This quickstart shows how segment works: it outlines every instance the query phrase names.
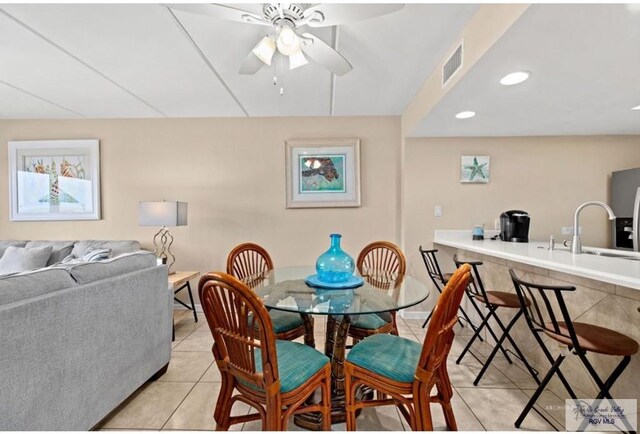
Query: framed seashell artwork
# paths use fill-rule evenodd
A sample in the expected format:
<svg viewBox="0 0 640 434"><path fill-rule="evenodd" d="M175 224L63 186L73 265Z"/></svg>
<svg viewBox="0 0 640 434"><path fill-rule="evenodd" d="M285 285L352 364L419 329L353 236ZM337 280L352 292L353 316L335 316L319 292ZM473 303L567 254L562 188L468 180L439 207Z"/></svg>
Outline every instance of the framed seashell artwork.
<svg viewBox="0 0 640 434"><path fill-rule="evenodd" d="M11 221L95 220L100 220L100 183L99 140L95 139L59 140L9 141L10 197Z"/></svg>

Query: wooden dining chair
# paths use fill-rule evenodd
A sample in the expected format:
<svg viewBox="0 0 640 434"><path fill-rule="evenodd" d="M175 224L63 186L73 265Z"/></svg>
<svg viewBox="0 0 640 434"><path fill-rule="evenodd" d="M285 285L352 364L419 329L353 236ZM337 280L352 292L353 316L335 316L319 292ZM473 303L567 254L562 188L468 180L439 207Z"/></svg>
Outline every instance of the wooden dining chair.
<svg viewBox="0 0 640 434"><path fill-rule="evenodd" d="M362 249L356 261L358 272L372 286L383 291L400 288L406 271L406 259L400 248L391 242L383 241L377 241L369 244ZM348 333L353 339L354 346L360 340L372 335L380 333L390 333L398 336L395 311L375 314L362 314L351 323Z"/></svg>
<svg viewBox="0 0 640 434"><path fill-rule="evenodd" d="M254 243L242 243L234 248L229 254L227 260L227 273L237 278L254 290L258 289L268 278L268 273L273 270L274 266L271 257L265 249L259 245ZM276 335L277 339L288 340L293 340L305 335L305 328L304 321L308 321L309 334L313 337L313 318L310 316L302 316L297 313L274 310L269 311Z"/></svg>
<svg viewBox="0 0 640 434"><path fill-rule="evenodd" d="M199 283L199 294L204 313L214 340L212 350L215 361L221 373L221 387L214 412L216 430L228 430L232 424L261 419L265 431L284 431L291 416L298 413L321 412L323 430L330 430L331 396L331 369L328 357L311 347L295 342L276 340L271 319L265 306L251 288L234 277L225 273L212 272L203 276ZM232 405L239 400L256 409L257 413L240 416L231 416ZM304 404L317 389L321 389L321 402L317 404Z"/></svg>
<svg viewBox="0 0 640 434"><path fill-rule="evenodd" d="M470 266L464 263L451 277L439 297L424 340L423 344L394 335L380 334L367 338L353 347L347 356L344 366L347 421L347 430L351 431L356 429L356 411L362 408L383 405L396 405L414 431L433 431L430 403L437 403L442 406L448 430L458 430L451 403L453 391L448 375L446 362L454 337L453 328L457 321L458 308L470 278ZM365 385L377 391L384 399L360 401L356 400L356 391L360 385ZM437 393L432 396L431 392L435 386Z"/></svg>

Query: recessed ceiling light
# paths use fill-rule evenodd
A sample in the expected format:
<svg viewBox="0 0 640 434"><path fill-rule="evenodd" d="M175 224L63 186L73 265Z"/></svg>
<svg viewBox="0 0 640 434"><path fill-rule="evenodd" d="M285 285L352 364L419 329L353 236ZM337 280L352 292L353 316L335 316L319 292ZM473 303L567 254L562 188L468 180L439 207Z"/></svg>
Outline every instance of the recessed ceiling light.
<svg viewBox="0 0 640 434"><path fill-rule="evenodd" d="M476 114L475 112L471 111L463 111L456 114L455 117L459 119L466 119L474 117Z"/></svg>
<svg viewBox="0 0 640 434"><path fill-rule="evenodd" d="M501 79L500 82L503 85L509 86L521 83L525 81L530 77L531 73L527 71L518 71L520 72L515 72L508 74Z"/></svg>
<svg viewBox="0 0 640 434"><path fill-rule="evenodd" d="M640 105L637 106L632 108L630 109L632 110L640 110Z"/></svg>

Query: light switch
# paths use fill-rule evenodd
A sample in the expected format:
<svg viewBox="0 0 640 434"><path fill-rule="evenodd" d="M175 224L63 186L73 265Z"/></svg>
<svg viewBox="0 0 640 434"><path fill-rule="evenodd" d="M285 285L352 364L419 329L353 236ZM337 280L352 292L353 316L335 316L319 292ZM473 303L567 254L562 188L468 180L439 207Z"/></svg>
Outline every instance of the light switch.
<svg viewBox="0 0 640 434"><path fill-rule="evenodd" d="M434 209L434 216L437 217L441 217L442 215L442 207L440 205L436 205Z"/></svg>

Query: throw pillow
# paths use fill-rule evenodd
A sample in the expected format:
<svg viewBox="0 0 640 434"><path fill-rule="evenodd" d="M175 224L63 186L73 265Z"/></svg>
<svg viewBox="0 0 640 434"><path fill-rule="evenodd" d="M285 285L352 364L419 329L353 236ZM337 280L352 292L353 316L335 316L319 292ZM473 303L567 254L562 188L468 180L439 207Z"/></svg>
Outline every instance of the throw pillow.
<svg viewBox="0 0 640 434"><path fill-rule="evenodd" d="M49 246L49 245L53 247L52 253L47 264L49 266L59 263L66 257L71 253L74 245L74 241L28 241L25 247L29 248Z"/></svg>
<svg viewBox="0 0 640 434"><path fill-rule="evenodd" d="M111 249L92 249L84 252L82 256L78 257L73 253L70 254L61 261L62 264L77 264L87 262L96 262L108 259L111 253Z"/></svg>
<svg viewBox="0 0 640 434"><path fill-rule="evenodd" d="M107 259L109 258L112 249L94 249L89 251L88 251L82 255L79 259L86 262L95 262Z"/></svg>
<svg viewBox="0 0 640 434"><path fill-rule="evenodd" d="M7 274L45 267L52 253L52 246L48 246L35 248L31 248L8 246L4 254L0 259L0 274Z"/></svg>

